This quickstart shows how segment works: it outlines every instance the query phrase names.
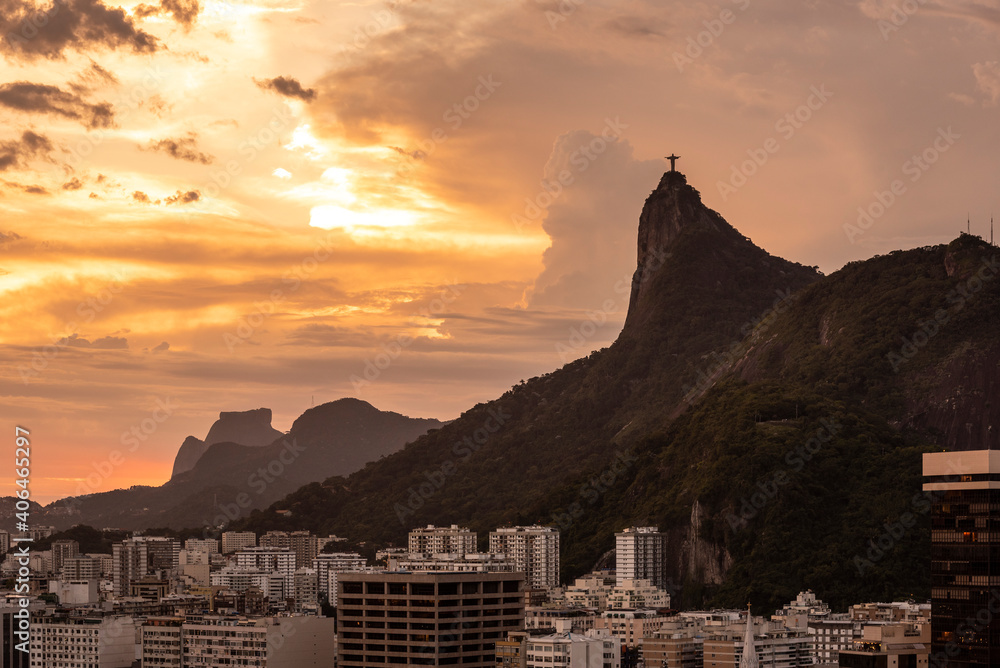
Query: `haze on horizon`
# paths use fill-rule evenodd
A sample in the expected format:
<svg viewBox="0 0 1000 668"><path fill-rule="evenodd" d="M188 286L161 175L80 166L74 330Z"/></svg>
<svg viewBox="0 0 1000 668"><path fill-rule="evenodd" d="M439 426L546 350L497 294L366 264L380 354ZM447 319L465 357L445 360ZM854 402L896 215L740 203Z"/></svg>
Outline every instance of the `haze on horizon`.
<svg viewBox="0 0 1000 668"><path fill-rule="evenodd" d="M811 2L795 5L766 0L689 3L645 0L528 0L440 1L186 0L29 3L0 0L3 76L0 80L0 272L4 421L31 428L34 438L33 495L42 502L79 492L81 482L138 427L143 438L93 491L164 482L184 436L204 437L219 411L271 407L282 431L309 405L354 395L384 410L447 419L513 385L611 343L619 333L628 297L617 288L634 270L637 218L670 153L707 204L767 251L831 273L846 262L901 248L948 242L972 219L973 232L987 235L997 178L1000 12L981 0ZM860 207L877 213L897 182L892 200L861 234L846 234ZM571 333L594 318L604 323L580 344Z"/></svg>

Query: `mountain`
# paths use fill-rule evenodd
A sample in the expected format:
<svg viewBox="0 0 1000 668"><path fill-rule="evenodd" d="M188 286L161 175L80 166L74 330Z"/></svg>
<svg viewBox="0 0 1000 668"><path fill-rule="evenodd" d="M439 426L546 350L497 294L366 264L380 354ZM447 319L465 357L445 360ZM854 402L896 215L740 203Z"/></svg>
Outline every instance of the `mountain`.
<svg viewBox="0 0 1000 668"><path fill-rule="evenodd" d="M217 443L230 442L252 447L262 447L268 445L283 435L271 426L272 412L267 407L241 412L221 412L219 419L213 424L204 440L200 440L193 436L187 437L176 455L172 472L171 479L184 472L191 470L209 447Z"/></svg>
<svg viewBox="0 0 1000 668"><path fill-rule="evenodd" d="M367 462L388 455L429 430L440 428L443 423L432 419L416 419L378 409L358 399L343 399L305 410L285 435L270 428L270 409L221 414L205 439L206 449L190 469L176 472L167 483L158 487L137 486L104 493L62 499L46 506L42 516L53 526L64 527L78 524L125 528L214 526L237 518L255 508L262 508L301 486L334 475L346 475L361 468ZM250 444L226 441L212 442L216 438L241 438ZM262 437L278 434L266 444L262 444Z"/></svg>
<svg viewBox="0 0 1000 668"><path fill-rule="evenodd" d="M408 528L421 525L461 523L484 535L495 526L540 522L561 528L562 574L564 582L607 560L616 531L633 524L658 526L669 535L668 564L675 603L686 607L759 605L772 610L810 587L839 610L854 602L929 596L929 496L921 493L921 454L930 450L997 448L1000 403L991 400L1000 385L1000 286L997 248L965 233L949 244L901 251L849 264L830 276L767 254L709 209L681 174L669 171L646 201L640 218L637 263L624 330L613 345L542 376L521 382L494 401L472 407L457 420L352 474L312 484L230 526L256 530L305 528L383 544L403 545Z"/></svg>

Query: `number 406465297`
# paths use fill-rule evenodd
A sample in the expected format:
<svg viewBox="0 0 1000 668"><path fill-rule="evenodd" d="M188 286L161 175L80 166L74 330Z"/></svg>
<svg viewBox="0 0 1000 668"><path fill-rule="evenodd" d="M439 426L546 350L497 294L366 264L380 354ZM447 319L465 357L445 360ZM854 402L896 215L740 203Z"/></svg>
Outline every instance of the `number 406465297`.
<svg viewBox="0 0 1000 668"><path fill-rule="evenodd" d="M28 488L30 477L30 442L28 437L30 434L29 430L21 427L16 427L15 436L16 436L15 465L15 484L21 488L15 493L19 499L25 500L29 498L30 494ZM27 510L28 506L27 502L22 503L18 502L16 506L18 510Z"/></svg>

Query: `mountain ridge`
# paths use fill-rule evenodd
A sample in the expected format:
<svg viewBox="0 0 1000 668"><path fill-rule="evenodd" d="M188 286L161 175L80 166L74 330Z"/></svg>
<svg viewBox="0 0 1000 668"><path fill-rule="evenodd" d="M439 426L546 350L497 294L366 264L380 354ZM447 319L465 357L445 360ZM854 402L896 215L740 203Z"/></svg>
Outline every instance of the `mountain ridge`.
<svg viewBox="0 0 1000 668"><path fill-rule="evenodd" d="M654 524L668 534L669 573L679 606L762 604L776 608L806 587L823 592L832 604L929 595L928 516L918 510L921 453L975 439L964 415L986 430L1000 419L988 396L999 374L1000 348L990 340L1000 316L1000 281L980 279L980 290L955 311L956 280L971 281L997 249L965 234L949 244L897 252L849 264L827 277L812 268L770 256L705 206L680 173L667 172L648 199L640 217L637 268L623 332L611 346L513 387L495 400L472 407L452 423L356 473L307 486L232 526L257 530L302 528L386 544L405 544L406 529L428 523L467 525L481 534L504 524L548 523L562 529L562 581L589 570L614 546L613 533L630 524ZM468 458L454 462L454 447L499 409L512 416ZM924 341L913 336L941 308L951 308L949 322ZM894 369L892 354L904 355L916 339L920 350ZM897 537L895 524L907 512L916 523ZM870 551L888 534L892 549ZM451 461L449 476L436 476Z"/></svg>
<svg viewBox="0 0 1000 668"><path fill-rule="evenodd" d="M175 474L160 487L139 486L59 500L49 504L39 513L46 522L58 527L80 524L138 529L153 526L179 528L194 526L214 526L238 518L253 509L264 507L302 485L340 473L350 473L371 460L392 453L417 436L443 425L439 420L408 417L395 412L381 411L363 400L345 398L307 409L296 419L286 435L270 427L271 411L265 408L242 412L223 412L208 434L215 437L238 436L252 444L224 441L208 444L192 468ZM279 436L263 445L258 445L274 432Z"/></svg>

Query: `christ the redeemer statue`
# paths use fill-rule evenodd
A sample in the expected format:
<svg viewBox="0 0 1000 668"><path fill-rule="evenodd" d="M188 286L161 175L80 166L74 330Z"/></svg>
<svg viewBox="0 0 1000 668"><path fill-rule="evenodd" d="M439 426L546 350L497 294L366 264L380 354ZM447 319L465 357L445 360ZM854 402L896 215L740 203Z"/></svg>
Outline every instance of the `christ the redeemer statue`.
<svg viewBox="0 0 1000 668"><path fill-rule="evenodd" d="M671 164L670 172L671 171L672 172L676 171L675 167L675 163L677 159L681 156L677 156L673 154L672 155L665 157L670 160Z"/></svg>

